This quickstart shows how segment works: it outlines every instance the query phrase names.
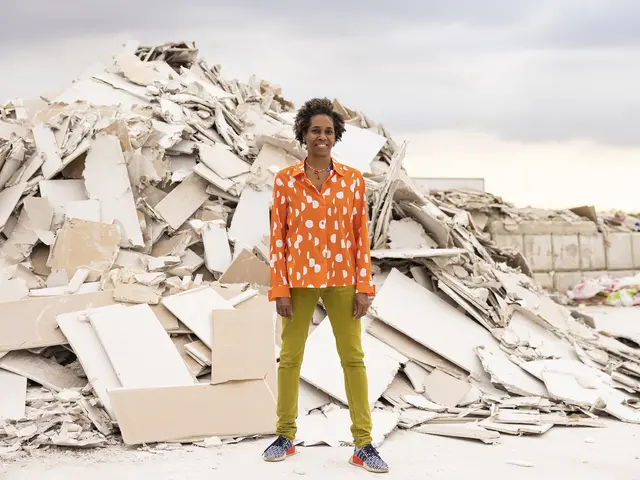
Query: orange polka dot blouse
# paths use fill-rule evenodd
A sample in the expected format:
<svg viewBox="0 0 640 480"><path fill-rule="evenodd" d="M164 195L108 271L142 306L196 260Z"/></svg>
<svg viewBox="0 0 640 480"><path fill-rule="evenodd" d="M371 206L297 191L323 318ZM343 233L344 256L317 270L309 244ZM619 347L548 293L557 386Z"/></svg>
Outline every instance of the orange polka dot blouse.
<svg viewBox="0 0 640 480"><path fill-rule="evenodd" d="M367 220L366 185L360 171L334 161L332 171L319 192L307 177L302 162L277 172L274 182L270 243L271 270L269 300L290 296L289 288L318 288L355 285L358 292L374 295L375 291L371 274L371 264Z"/></svg>

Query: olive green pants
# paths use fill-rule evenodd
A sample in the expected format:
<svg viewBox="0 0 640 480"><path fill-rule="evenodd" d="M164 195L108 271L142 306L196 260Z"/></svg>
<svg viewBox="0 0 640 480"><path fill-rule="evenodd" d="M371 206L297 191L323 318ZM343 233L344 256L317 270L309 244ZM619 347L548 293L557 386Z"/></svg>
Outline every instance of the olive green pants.
<svg viewBox="0 0 640 480"><path fill-rule="evenodd" d="M311 320L318 301L321 297L332 327L344 375L345 389L352 423L351 430L356 447L360 448L371 442L372 421L368 399L368 383L361 340L361 320L354 318L353 312L355 293L355 286L345 287L311 288L291 288L291 296L293 308L292 318L282 318L282 340L278 372L277 423L276 433L290 440L294 439L297 431L296 420L298 413L298 400L300 371Z"/></svg>

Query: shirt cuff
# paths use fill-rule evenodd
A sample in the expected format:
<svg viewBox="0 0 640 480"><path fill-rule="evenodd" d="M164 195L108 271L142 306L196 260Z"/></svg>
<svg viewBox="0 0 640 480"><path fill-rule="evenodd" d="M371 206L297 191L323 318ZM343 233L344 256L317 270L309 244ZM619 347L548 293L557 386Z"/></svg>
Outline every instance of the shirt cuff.
<svg viewBox="0 0 640 480"><path fill-rule="evenodd" d="M365 281L361 282L358 282L356 286L356 292L359 293L365 293L372 297L376 295L376 290L375 285L370 285L369 282L363 282Z"/></svg>
<svg viewBox="0 0 640 480"><path fill-rule="evenodd" d="M290 297L290 288L285 285L281 286L275 286L271 288L268 292L268 300L273 301L278 298Z"/></svg>

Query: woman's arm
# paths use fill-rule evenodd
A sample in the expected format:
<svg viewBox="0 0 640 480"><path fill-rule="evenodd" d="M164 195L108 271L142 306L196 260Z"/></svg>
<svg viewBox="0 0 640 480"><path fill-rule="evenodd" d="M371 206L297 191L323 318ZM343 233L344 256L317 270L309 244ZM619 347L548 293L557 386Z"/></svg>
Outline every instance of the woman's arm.
<svg viewBox="0 0 640 480"><path fill-rule="evenodd" d="M274 183L273 196L273 203L271 215L270 250L270 289L268 295L270 301L284 297L290 297L288 275L286 265L285 247L287 228L287 215L288 205L286 188L284 179L277 173Z"/></svg>
<svg viewBox="0 0 640 480"><path fill-rule="evenodd" d="M373 283L371 271L370 244L369 240L368 225L367 203L366 198L366 187L364 177L360 174L356 179L356 186L354 194L354 209L353 222L356 246L356 291L359 293L365 293L371 296L375 295L375 287Z"/></svg>

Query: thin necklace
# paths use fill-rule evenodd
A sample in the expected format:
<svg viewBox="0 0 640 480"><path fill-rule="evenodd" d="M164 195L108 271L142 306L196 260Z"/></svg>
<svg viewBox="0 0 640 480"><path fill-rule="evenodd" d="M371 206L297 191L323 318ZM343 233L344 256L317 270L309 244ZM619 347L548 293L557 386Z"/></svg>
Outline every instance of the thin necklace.
<svg viewBox="0 0 640 480"><path fill-rule="evenodd" d="M332 169L332 163L331 161L330 165L323 169L316 169L311 166L308 161L309 160L305 160L305 164L311 169L316 176L316 179L320 180L320 172L324 170L325 171L330 173Z"/></svg>

